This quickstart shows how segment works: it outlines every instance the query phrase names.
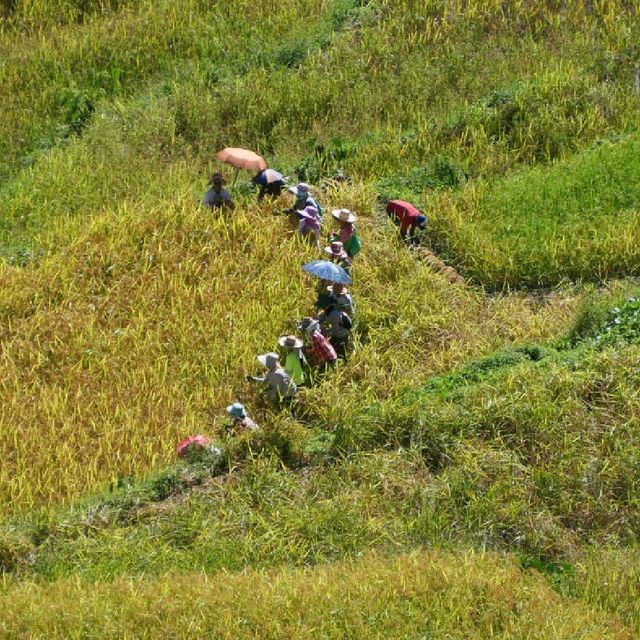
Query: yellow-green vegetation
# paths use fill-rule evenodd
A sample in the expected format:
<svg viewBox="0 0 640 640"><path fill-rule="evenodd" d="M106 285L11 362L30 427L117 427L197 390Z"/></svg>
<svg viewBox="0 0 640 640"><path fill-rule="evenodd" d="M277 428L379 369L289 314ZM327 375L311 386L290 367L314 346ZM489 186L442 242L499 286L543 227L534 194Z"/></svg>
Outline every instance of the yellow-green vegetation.
<svg viewBox="0 0 640 640"><path fill-rule="evenodd" d="M443 0L6 0L0 3L0 544L2 631L7 637L363 637L629 638L640 633L637 583L640 309L638 290L638 137L640 17L634 4L621 0L591 3ZM256 354L276 349L276 338L312 312L317 286L300 267L319 255L278 212L292 203L289 195L259 206L245 172L232 188L238 206L231 214L197 208L209 174L220 168L212 154L226 145L252 147L284 174L319 185L340 168L351 178L319 193L325 209L348 206L359 215L364 248L355 263L355 350L348 360L304 390L292 410L270 408L244 376L257 370ZM425 243L468 279L454 286L403 245L381 211L388 198L412 199L431 216ZM195 462L175 463L175 443L192 433L207 433L222 452ZM237 437L226 433L224 408L242 400L263 429Z"/></svg>
<svg viewBox="0 0 640 640"><path fill-rule="evenodd" d="M560 597L534 572L522 572L511 559L493 554L471 553L460 555L422 552L389 560L370 554L355 562L300 571L251 572L236 576L208 577L201 574L167 575L163 581L140 579L98 585L69 579L52 585L23 584L0 598L4 616L0 625L6 637L55 638L126 638L209 637L234 639L247 638L420 638L424 637L471 638L580 638L597 640L633 638L632 631L605 614L595 613L580 603ZM40 606L33 608L34 597Z"/></svg>
<svg viewBox="0 0 640 640"><path fill-rule="evenodd" d="M640 271L640 190L637 180L640 140L635 135L623 140L602 144L554 167L536 168L518 172L504 179L466 189L459 198L448 194L430 204L434 243L467 274L490 288L554 286L564 281L601 281L620 275L637 275Z"/></svg>

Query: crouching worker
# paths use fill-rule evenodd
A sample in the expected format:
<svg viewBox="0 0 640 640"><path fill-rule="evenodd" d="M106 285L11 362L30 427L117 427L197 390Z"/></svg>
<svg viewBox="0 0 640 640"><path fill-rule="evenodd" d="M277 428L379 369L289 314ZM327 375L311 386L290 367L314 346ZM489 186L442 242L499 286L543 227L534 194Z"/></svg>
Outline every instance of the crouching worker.
<svg viewBox="0 0 640 640"><path fill-rule="evenodd" d="M295 396L297 392L297 387L291 376L281 365L278 354L274 353L269 353L258 356L258 361L268 369L264 377L247 376L247 379L265 384L264 392L266 397L275 402L281 402L285 400L292 400Z"/></svg>
<svg viewBox="0 0 640 640"><path fill-rule="evenodd" d="M252 178L252 182L259 187L258 202L262 201L265 197L276 198L280 195L286 186L286 182L284 177L281 173L271 169L266 169L261 171L260 171Z"/></svg>
<svg viewBox="0 0 640 640"><path fill-rule="evenodd" d="M229 432L234 433L240 433L248 431L255 431L259 429L258 425L250 418L244 406L240 403L236 402L228 406L226 410L227 413L232 420L232 422L228 429Z"/></svg>
<svg viewBox="0 0 640 640"><path fill-rule="evenodd" d="M221 467L225 462L226 455L224 449L212 445L208 438L203 435L199 434L198 435L190 436L179 442L176 448L176 455L190 464L200 463L204 463L212 469Z"/></svg>
<svg viewBox="0 0 640 640"><path fill-rule="evenodd" d="M305 183L300 183L295 187L289 187L289 191L295 195L295 202L293 206L289 211L291 213L297 212L308 207L313 207L317 212L317 217L322 221L323 213L323 209L317 200L311 196L310 192L309 185Z"/></svg>
<svg viewBox="0 0 640 640"><path fill-rule="evenodd" d="M400 200L392 200L387 204L386 211L393 222L400 227L400 235L402 239L411 244L419 244L420 240L418 234L419 231L424 231L427 223L427 217L423 214L413 205L408 202Z"/></svg>
<svg viewBox="0 0 640 640"><path fill-rule="evenodd" d="M287 350L284 368L291 376L296 385L303 385L305 382L305 376L304 369L307 365L306 359L302 351L303 344L303 340L293 335L283 335L277 340L280 346Z"/></svg>
<svg viewBox="0 0 640 640"><path fill-rule="evenodd" d="M343 247L343 243L339 241L332 241L330 246L325 247L325 251L330 257L331 261L339 265L351 277L351 269L352 263L347 253Z"/></svg>

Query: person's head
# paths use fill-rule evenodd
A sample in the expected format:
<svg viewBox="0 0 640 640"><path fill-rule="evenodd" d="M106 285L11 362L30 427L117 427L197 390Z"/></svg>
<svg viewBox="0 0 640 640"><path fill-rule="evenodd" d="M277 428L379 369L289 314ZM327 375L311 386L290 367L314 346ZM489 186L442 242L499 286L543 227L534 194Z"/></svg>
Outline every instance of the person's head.
<svg viewBox="0 0 640 640"><path fill-rule="evenodd" d="M211 178L211 183L215 191L220 192L226 182L222 173L218 172L213 174Z"/></svg>
<svg viewBox="0 0 640 640"><path fill-rule="evenodd" d="M418 228L422 229L426 229L427 218L424 214L420 214L417 219L417 224Z"/></svg>
<svg viewBox="0 0 640 640"><path fill-rule="evenodd" d="M313 229L320 229L321 223L317 209L311 206L308 206L303 209L297 211L298 216L299 214L300 219L305 221L307 226Z"/></svg>
<svg viewBox="0 0 640 640"><path fill-rule="evenodd" d="M309 184L301 182L295 187L291 188L291 190L299 201L305 199L309 196Z"/></svg>
<svg viewBox="0 0 640 640"><path fill-rule="evenodd" d="M227 406L226 412L232 419L237 420L241 420L248 416L245 407L240 403L236 402L231 405Z"/></svg>
<svg viewBox="0 0 640 640"><path fill-rule="evenodd" d="M334 296L339 296L347 293L347 287L341 283L332 283L331 290Z"/></svg>
<svg viewBox="0 0 640 640"><path fill-rule="evenodd" d="M277 353L269 352L271 353L263 354L258 356L258 360L262 365L271 370L278 368L280 365L279 356Z"/></svg>
<svg viewBox="0 0 640 640"><path fill-rule="evenodd" d="M293 335L283 335L277 340L280 346L290 350L299 349L304 345L303 341L299 338Z"/></svg>
<svg viewBox="0 0 640 640"><path fill-rule="evenodd" d="M329 247L325 247L325 252L329 254L335 258L345 257L346 253L343 246L343 243L339 241L332 241Z"/></svg>
<svg viewBox="0 0 640 640"><path fill-rule="evenodd" d="M311 334L318 330L319 330L319 322L315 318L311 317L305 317L299 325L300 329L308 334Z"/></svg>

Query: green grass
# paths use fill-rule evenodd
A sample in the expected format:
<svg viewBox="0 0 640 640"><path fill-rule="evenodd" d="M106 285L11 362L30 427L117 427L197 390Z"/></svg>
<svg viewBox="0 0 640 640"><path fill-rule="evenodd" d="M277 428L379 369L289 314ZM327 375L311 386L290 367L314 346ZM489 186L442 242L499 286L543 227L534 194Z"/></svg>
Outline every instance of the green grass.
<svg viewBox="0 0 640 640"><path fill-rule="evenodd" d="M601 282L620 275L637 275L640 269L639 237L640 191L636 180L640 142L636 135L612 142L605 142L562 163L550 167L531 169L466 190L458 199L444 198L430 209L434 244L466 274L490 288L553 287L564 281Z"/></svg>
<svg viewBox="0 0 640 640"><path fill-rule="evenodd" d="M206 636L225 638L402 638L415 637L444 638L557 638L630 639L633 633L609 615L592 611L580 603L560 597L535 572L522 572L510 558L489 554L446 554L425 552L391 559L368 554L356 562L292 572L286 569L212 578L201 574L167 575L162 582L146 579L95 586L83 580L66 580L53 585L23 584L0 598L3 609L2 629L7 637L58 638L146 637L151 638ZM35 595L39 601L39 608L30 607Z"/></svg>

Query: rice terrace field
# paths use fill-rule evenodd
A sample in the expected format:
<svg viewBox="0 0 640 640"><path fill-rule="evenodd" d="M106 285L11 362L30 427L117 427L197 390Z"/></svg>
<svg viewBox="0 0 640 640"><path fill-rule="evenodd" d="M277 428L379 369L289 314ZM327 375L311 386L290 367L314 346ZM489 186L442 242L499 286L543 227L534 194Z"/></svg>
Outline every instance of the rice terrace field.
<svg viewBox="0 0 640 640"><path fill-rule="evenodd" d="M509 638L640 638L640 10L628 0L217 0L0 0L0 638ZM272 406L245 376L259 372L256 355L278 350L278 336L297 332L297 322L315 312L316 284L301 266L322 256L281 211L293 205L292 194L258 202L250 173L221 164L214 153L227 146L253 149L294 184L308 182L324 207L327 228L334 208L355 211L363 249L353 261L354 345L348 359L301 389L292 406ZM429 217L420 250L408 247L384 212L390 199L410 200ZM223 170L236 205L231 212L198 207L210 175ZM219 452L197 461L177 458L176 443L192 434L207 434ZM240 400L261 428L239 434L228 431L227 405Z"/></svg>

